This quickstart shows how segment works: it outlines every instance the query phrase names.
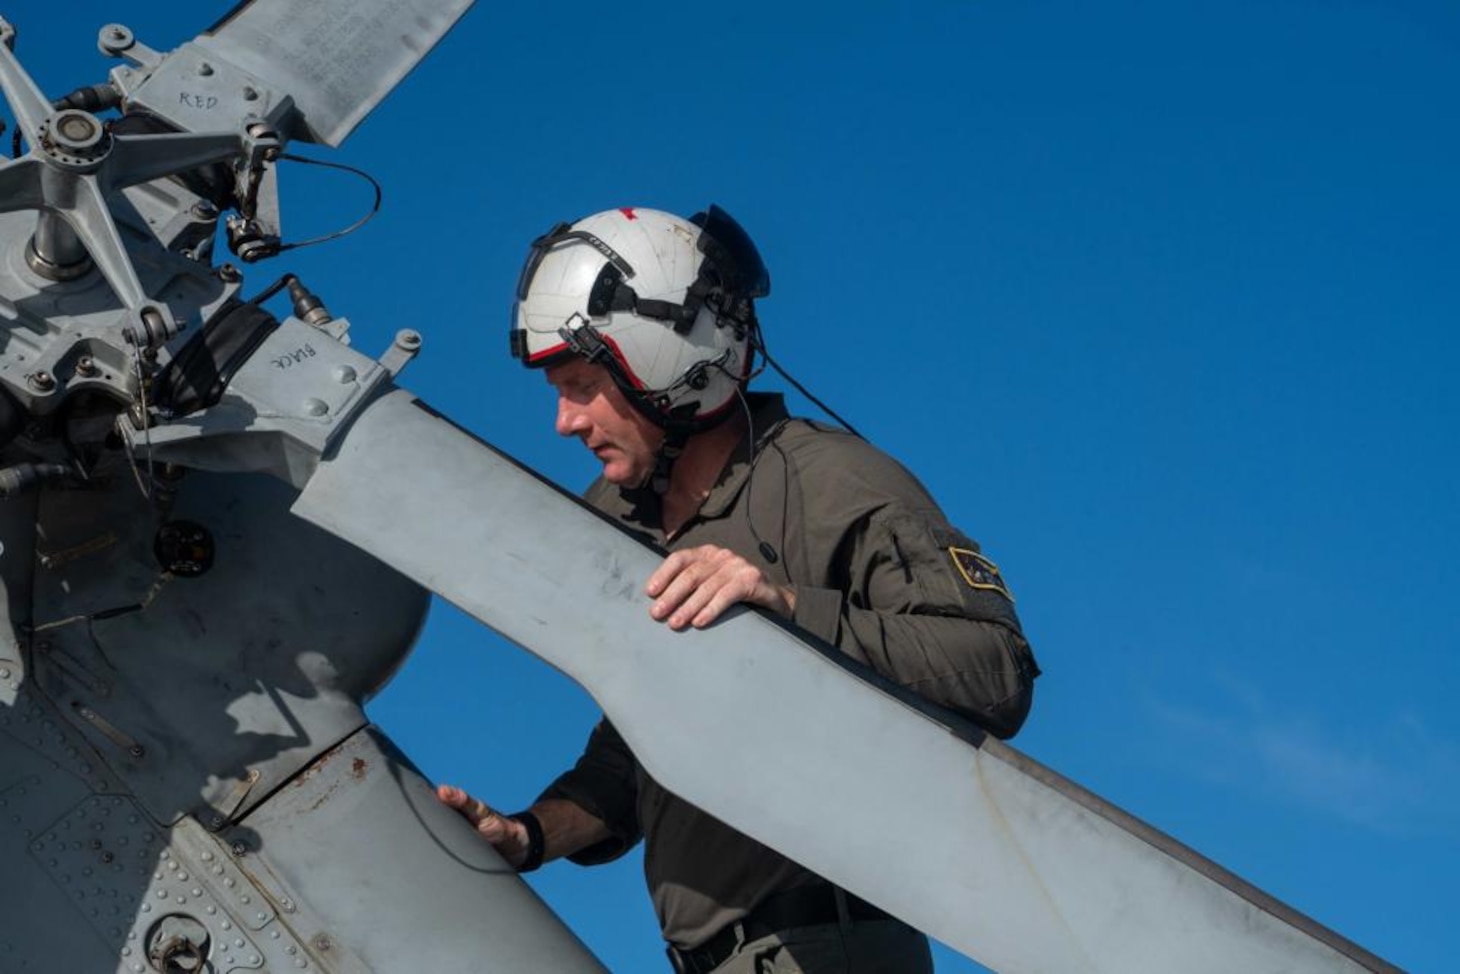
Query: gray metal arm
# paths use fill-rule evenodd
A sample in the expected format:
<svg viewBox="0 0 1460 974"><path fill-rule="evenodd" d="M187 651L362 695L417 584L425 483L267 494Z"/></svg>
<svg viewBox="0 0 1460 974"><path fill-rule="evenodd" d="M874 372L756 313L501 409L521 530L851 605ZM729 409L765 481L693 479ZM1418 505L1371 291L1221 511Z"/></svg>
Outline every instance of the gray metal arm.
<svg viewBox="0 0 1460 974"><path fill-rule="evenodd" d="M102 189L95 179L83 178L75 180L70 207L58 211L84 243L93 260L123 305L132 310L140 309L148 300L111 213Z"/></svg>
<svg viewBox="0 0 1460 974"><path fill-rule="evenodd" d="M243 150L242 141L237 133L231 132L185 133L136 136L119 135L114 138L114 163L106 178L108 190L121 189L238 156Z"/></svg>
<svg viewBox="0 0 1460 974"><path fill-rule="evenodd" d="M45 121L52 113L51 103L20 65L12 50L15 36L14 26L0 18L0 86L15 115L17 124L25 136L34 146L39 140L39 134Z"/></svg>
<svg viewBox="0 0 1460 974"><path fill-rule="evenodd" d="M40 207L44 201L40 172L41 166L33 160L26 159L18 161L0 161L0 212L36 209Z"/></svg>

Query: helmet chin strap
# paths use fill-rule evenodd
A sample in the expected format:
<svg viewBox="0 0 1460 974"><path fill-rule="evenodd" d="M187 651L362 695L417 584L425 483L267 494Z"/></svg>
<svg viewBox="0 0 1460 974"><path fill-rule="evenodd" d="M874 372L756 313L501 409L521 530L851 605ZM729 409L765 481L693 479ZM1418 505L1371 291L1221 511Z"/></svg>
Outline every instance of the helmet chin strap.
<svg viewBox="0 0 1460 974"><path fill-rule="evenodd" d="M690 437L712 425L693 418L694 406L690 404L676 408L667 414L654 410L650 407L643 410L664 432L664 437L655 453L655 466L648 479L648 485L658 497L662 498L669 490L674 465L683 453Z"/></svg>
<svg viewBox="0 0 1460 974"><path fill-rule="evenodd" d="M728 411L709 419L695 416L696 404L688 403L673 407L666 412L652 394L648 394L631 383L617 360L612 355L605 355L596 360L604 365L630 405L665 432L664 438L655 452L653 470L639 488L650 487L660 499L669 491L673 468L692 436L719 424L729 415Z"/></svg>
<svg viewBox="0 0 1460 974"><path fill-rule="evenodd" d="M653 490L654 494L662 499L668 492L671 481L673 466L682 454L690 436L694 431L677 423L675 427L666 427L665 436L655 454L655 466L648 479L648 486Z"/></svg>

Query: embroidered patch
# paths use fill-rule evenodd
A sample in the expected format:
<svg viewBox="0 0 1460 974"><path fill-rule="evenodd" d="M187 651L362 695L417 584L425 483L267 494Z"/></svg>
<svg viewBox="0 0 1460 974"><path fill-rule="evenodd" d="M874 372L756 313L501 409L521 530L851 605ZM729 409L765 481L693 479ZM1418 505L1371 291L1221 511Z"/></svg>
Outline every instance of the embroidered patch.
<svg viewBox="0 0 1460 974"><path fill-rule="evenodd" d="M960 574L971 588L997 592L1010 601L1014 599L1003 579L997 566L979 553L965 548L949 547L948 551Z"/></svg>

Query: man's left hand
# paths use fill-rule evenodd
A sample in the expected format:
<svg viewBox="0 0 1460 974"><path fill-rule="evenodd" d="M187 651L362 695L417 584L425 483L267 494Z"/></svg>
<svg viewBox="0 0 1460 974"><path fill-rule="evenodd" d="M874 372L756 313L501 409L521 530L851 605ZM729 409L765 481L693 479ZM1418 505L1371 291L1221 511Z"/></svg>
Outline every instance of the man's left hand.
<svg viewBox="0 0 1460 974"><path fill-rule="evenodd" d="M672 552L646 583L646 593L655 600L650 609L651 617L679 631L690 625L702 629L712 623L731 606L743 602L761 607L789 618L794 610L795 590L772 583L758 567L728 549L710 544Z"/></svg>

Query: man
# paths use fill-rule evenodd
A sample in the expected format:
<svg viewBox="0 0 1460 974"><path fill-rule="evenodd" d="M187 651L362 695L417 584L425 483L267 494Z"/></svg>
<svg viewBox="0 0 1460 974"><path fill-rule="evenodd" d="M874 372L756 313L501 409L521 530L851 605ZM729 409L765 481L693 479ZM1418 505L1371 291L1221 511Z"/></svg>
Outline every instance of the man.
<svg viewBox="0 0 1460 974"><path fill-rule="evenodd" d="M769 292L769 278L751 241L727 214L715 207L687 221L656 210L624 208L559 226L534 242L518 284L512 350L529 367L542 368L558 396L556 432L579 438L603 466L587 501L671 552L646 582L652 618L677 630L711 625L728 607L744 602L782 616L895 681L971 717L1002 738L1016 733L1028 712L1037 669L999 572L972 541L952 528L922 486L897 463L851 433L788 417L780 397L746 393L755 352L764 353L753 301ZM783 971L930 972L928 943L921 934L677 798L644 773L612 725L601 720L576 766L556 780L527 812L505 817L456 787L440 786L439 798L462 812L513 866L525 871L560 856L585 864L608 861L644 838L646 878L676 970L693 974L757 974Z"/></svg>

